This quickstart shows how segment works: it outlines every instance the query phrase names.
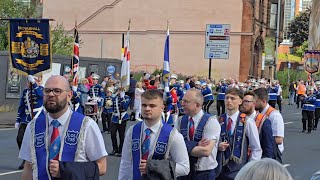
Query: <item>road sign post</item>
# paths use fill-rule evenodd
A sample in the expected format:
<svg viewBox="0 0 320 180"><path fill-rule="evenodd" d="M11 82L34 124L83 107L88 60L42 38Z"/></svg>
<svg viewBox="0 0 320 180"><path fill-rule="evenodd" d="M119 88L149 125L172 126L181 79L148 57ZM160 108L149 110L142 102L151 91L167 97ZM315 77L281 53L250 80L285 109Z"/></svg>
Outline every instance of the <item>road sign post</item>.
<svg viewBox="0 0 320 180"><path fill-rule="evenodd" d="M214 59L229 59L230 36L230 24L208 24L207 23L206 28L205 50L204 57L209 60L209 80L211 77L211 60Z"/></svg>

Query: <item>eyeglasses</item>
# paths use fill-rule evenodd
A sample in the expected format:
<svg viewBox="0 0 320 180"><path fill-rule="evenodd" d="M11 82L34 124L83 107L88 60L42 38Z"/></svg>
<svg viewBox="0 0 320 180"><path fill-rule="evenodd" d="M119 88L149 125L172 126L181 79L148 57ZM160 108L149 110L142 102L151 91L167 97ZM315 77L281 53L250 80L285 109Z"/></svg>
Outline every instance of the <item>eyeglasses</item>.
<svg viewBox="0 0 320 180"><path fill-rule="evenodd" d="M44 88L43 90L43 94L45 95L49 95L52 91L53 93L53 95L58 96L64 91L70 91L68 90L63 90L59 88L51 88L53 89L48 88Z"/></svg>
<svg viewBox="0 0 320 180"><path fill-rule="evenodd" d="M243 100L243 103L246 104L253 102L255 101Z"/></svg>

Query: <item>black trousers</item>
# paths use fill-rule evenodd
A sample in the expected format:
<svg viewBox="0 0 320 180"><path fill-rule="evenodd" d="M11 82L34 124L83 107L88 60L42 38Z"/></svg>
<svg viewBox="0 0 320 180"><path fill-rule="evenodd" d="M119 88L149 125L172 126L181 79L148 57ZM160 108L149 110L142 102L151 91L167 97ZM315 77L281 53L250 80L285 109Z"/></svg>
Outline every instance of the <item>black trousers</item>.
<svg viewBox="0 0 320 180"><path fill-rule="evenodd" d="M27 125L28 124L20 123L20 125L16 139L19 149L20 150L22 143L24 135Z"/></svg>
<svg viewBox="0 0 320 180"><path fill-rule="evenodd" d="M268 103L271 107L275 108L277 101L275 100L269 100Z"/></svg>
<svg viewBox="0 0 320 180"><path fill-rule="evenodd" d="M217 115L220 116L220 115L225 113L225 104L224 100L217 100ZM221 109L221 113L220 111Z"/></svg>
<svg viewBox="0 0 320 180"><path fill-rule="evenodd" d="M302 95L303 94L298 94L297 97L296 101L297 107L298 109L299 107L300 101L301 103L300 108L302 108L302 104L303 105L300 98Z"/></svg>
<svg viewBox="0 0 320 180"><path fill-rule="evenodd" d="M281 105L282 101L281 96L277 96L277 104L279 108L279 111L282 112L282 103Z"/></svg>
<svg viewBox="0 0 320 180"><path fill-rule="evenodd" d="M135 93L134 92L132 93L127 93L127 94L130 98L130 102L129 106L131 110L133 109L134 105Z"/></svg>
<svg viewBox="0 0 320 180"><path fill-rule="evenodd" d="M102 113L102 121L103 131L108 131L110 130L110 126L111 122L112 113Z"/></svg>
<svg viewBox="0 0 320 180"><path fill-rule="evenodd" d="M320 116L320 108L316 108L315 111L315 115L314 124L314 128L317 128L317 126Z"/></svg>
<svg viewBox="0 0 320 180"><path fill-rule="evenodd" d="M312 111L310 111L302 110L302 116L303 130L306 130L307 124L308 122L308 132L312 132L311 131L313 127L314 112Z"/></svg>
<svg viewBox="0 0 320 180"><path fill-rule="evenodd" d="M214 100L209 100L205 102L204 102L203 106L203 110L208 113L209 113L210 106L213 104Z"/></svg>
<svg viewBox="0 0 320 180"><path fill-rule="evenodd" d="M121 153L122 151L123 144L125 136L126 125L127 123L126 121L122 121L122 123L121 124L115 123L112 122L111 125L111 138L112 142L113 150L117 151ZM120 143L118 147L117 136L117 132L119 133L119 137Z"/></svg>

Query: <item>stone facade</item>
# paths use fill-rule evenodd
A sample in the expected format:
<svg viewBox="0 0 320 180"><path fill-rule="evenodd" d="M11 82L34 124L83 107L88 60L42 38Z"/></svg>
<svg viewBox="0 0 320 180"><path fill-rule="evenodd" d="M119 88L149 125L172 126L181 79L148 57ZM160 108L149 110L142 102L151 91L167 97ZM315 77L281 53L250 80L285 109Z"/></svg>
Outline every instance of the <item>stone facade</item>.
<svg viewBox="0 0 320 180"><path fill-rule="evenodd" d="M172 72L181 73L191 75L208 75L208 69L209 61L204 59L205 31L206 24L231 24L231 29L229 59L214 59L212 65L212 78L217 79L230 77L239 79L242 81L250 75L256 77L261 77L261 54L263 51L263 39L266 35L267 31L263 29L262 34L258 27L256 19L261 11L259 1L245 0L203 0L199 1L187 0L163 0L159 1L127 0L92 0L88 1L80 0L54 0L54 1L43 1L43 16L46 18L53 18L57 20L52 23L63 23L64 27L71 33L77 17L79 34L82 42L80 49L81 56L97 57L120 58L121 41L122 33L125 33L128 26L128 21L131 17L130 49L131 51L131 66L133 71L142 70L152 71L156 68L161 69L163 62L164 45L167 19L170 23L170 68ZM260 25L267 29L269 0L261 0L263 3L263 23ZM257 46L255 56L254 49L255 45ZM142 67L150 67L146 69L142 69Z"/></svg>

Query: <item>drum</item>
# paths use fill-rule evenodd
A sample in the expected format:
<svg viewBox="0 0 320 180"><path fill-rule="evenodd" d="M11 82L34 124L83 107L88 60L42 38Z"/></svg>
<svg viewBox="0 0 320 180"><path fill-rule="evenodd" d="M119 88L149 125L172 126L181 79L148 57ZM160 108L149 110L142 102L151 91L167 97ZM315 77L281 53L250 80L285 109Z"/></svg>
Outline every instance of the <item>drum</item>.
<svg viewBox="0 0 320 180"><path fill-rule="evenodd" d="M87 115L96 115L98 112L98 106L97 102L87 102L86 104L85 102L85 107L84 114Z"/></svg>

